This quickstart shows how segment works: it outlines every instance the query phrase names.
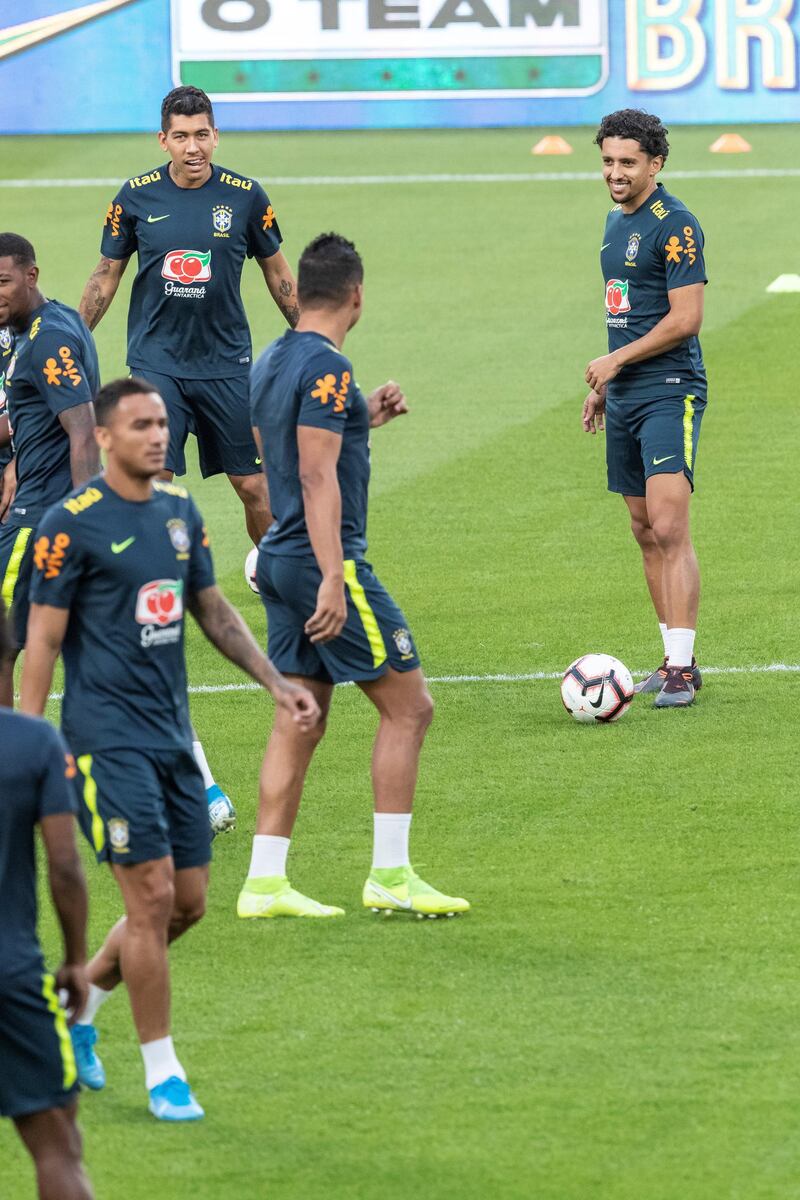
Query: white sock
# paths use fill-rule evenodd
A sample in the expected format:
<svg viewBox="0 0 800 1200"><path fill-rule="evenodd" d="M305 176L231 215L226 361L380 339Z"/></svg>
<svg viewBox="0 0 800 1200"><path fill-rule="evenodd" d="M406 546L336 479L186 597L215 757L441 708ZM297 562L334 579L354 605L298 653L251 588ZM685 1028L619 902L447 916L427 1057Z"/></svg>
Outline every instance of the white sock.
<svg viewBox="0 0 800 1200"><path fill-rule="evenodd" d="M250 867L247 878L276 877L286 876L286 863L290 842L289 838L270 835L255 835L253 839Z"/></svg>
<svg viewBox="0 0 800 1200"><path fill-rule="evenodd" d="M186 1082L186 1074L176 1055L171 1035L140 1045L146 1073L146 1088L149 1091L174 1075Z"/></svg>
<svg viewBox="0 0 800 1200"><path fill-rule="evenodd" d="M112 991L102 989L90 982L88 1000L76 1023L82 1025L94 1025L97 1013L102 1004L112 995Z"/></svg>
<svg viewBox="0 0 800 1200"><path fill-rule="evenodd" d="M193 755L203 777L204 787L207 789L214 785L215 781L208 764L201 742L196 739L192 742Z"/></svg>
<svg viewBox="0 0 800 1200"><path fill-rule="evenodd" d="M409 866L409 835L412 813L382 813L374 812L374 841L372 866L376 869Z"/></svg>
<svg viewBox="0 0 800 1200"><path fill-rule="evenodd" d="M664 654L666 658L668 655L668 650L667 641L668 629L666 623L659 622L659 627L663 640Z"/></svg>
<svg viewBox="0 0 800 1200"><path fill-rule="evenodd" d="M667 653L670 667L687 667L691 665L696 630L677 627L667 631Z"/></svg>

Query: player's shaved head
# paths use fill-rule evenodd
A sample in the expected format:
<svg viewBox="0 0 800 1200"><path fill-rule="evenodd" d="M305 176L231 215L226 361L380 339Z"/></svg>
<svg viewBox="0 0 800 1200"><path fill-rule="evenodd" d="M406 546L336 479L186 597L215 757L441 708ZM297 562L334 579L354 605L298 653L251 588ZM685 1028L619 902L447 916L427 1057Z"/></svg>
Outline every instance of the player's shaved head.
<svg viewBox="0 0 800 1200"><path fill-rule="evenodd" d="M208 96L201 89L187 85L182 85L169 92L162 102L161 111L161 128L163 133L167 133L173 116L190 116L207 115L211 128L215 127L213 108Z"/></svg>
<svg viewBox="0 0 800 1200"><path fill-rule="evenodd" d="M320 234L304 250L299 261L297 286L300 305L308 307L334 307L343 303L348 297L354 286L362 282L364 274L362 261L352 242L335 233Z"/></svg>
<svg viewBox="0 0 800 1200"><path fill-rule="evenodd" d="M35 252L32 244L25 238L20 235L10 232L2 232L0 236L0 258L10 257L17 266L23 268L35 266L36 261Z"/></svg>
<svg viewBox="0 0 800 1200"><path fill-rule="evenodd" d="M95 420L98 426L108 426L114 414L120 403L124 398L136 395L159 395L157 388L141 377L132 376L115 380L103 386L98 392L94 400Z"/></svg>
<svg viewBox="0 0 800 1200"><path fill-rule="evenodd" d="M608 138L630 139L638 142L643 151L650 157L660 156L665 162L669 152L668 131L657 116L638 109L622 109L603 117L595 138L595 143L602 148L603 141Z"/></svg>

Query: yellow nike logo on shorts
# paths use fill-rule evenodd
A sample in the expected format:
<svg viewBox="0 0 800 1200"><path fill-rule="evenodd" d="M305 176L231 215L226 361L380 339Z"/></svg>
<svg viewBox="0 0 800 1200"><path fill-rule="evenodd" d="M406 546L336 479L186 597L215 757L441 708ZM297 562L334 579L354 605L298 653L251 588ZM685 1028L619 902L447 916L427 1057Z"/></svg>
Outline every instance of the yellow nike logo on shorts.
<svg viewBox="0 0 800 1200"><path fill-rule="evenodd" d="M655 466L660 465L660 464L676 457L673 453L672 455L666 456L662 458L653 458L652 463Z"/></svg>

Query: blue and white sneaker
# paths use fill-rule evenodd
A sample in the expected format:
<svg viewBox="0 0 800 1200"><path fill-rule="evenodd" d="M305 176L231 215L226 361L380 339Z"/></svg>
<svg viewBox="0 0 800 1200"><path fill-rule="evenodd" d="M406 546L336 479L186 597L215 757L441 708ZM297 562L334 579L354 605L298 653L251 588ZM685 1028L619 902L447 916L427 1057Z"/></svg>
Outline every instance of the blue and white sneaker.
<svg viewBox="0 0 800 1200"><path fill-rule="evenodd" d="M157 1119L171 1122L194 1121L204 1117L204 1111L193 1095L187 1082L176 1076L172 1076L165 1081L149 1090L149 1110Z"/></svg>
<svg viewBox="0 0 800 1200"><path fill-rule="evenodd" d="M79 1083L83 1086L92 1090L100 1090L105 1087L106 1079L103 1065L94 1048L98 1038L97 1029L91 1024L74 1024L70 1030Z"/></svg>
<svg viewBox="0 0 800 1200"><path fill-rule="evenodd" d="M234 830L236 823L236 811L230 799L217 784L212 784L206 791L210 825L214 835Z"/></svg>

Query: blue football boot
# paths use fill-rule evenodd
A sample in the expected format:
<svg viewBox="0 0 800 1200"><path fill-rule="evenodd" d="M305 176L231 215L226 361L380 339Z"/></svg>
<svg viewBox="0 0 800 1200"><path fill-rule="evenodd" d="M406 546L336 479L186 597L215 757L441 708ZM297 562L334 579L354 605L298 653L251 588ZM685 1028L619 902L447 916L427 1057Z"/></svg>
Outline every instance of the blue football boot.
<svg viewBox="0 0 800 1200"><path fill-rule="evenodd" d="M75 1024L70 1030L78 1077L81 1085L92 1090L100 1090L105 1086L106 1078L103 1065L94 1048L98 1039L98 1035L95 1027L89 1024Z"/></svg>
<svg viewBox="0 0 800 1200"><path fill-rule="evenodd" d="M209 814L209 821L214 835L233 830L236 824L236 811L230 799L216 783L206 789L206 796Z"/></svg>
<svg viewBox="0 0 800 1200"><path fill-rule="evenodd" d="M172 1076L149 1091L149 1110L157 1119L170 1122L196 1121L204 1117L204 1111L193 1095L187 1082L176 1076Z"/></svg>

